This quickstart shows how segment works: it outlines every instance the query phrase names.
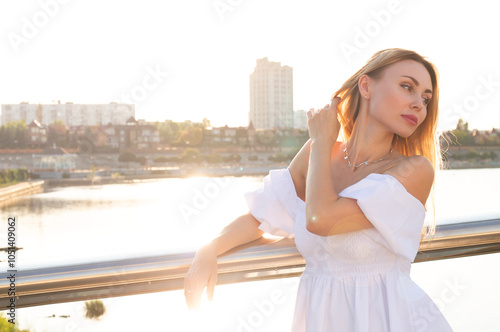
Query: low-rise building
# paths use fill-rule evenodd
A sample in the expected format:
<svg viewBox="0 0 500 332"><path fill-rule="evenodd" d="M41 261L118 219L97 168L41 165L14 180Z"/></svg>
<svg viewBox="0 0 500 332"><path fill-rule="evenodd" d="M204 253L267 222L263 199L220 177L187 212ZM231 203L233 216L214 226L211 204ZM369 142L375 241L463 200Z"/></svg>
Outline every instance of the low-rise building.
<svg viewBox="0 0 500 332"><path fill-rule="evenodd" d="M46 126L41 124L36 120L33 120L27 127L26 138L26 145L27 145L33 148L38 148L46 146L48 135L48 130Z"/></svg>
<svg viewBox="0 0 500 332"><path fill-rule="evenodd" d="M156 150L160 143L160 138L157 130L155 126L147 123L143 120L137 121L134 117L130 117L127 121L126 125L117 125L110 127L111 126L106 127L104 131L107 135L106 139L108 146L118 148L120 151L143 152Z"/></svg>
<svg viewBox="0 0 500 332"><path fill-rule="evenodd" d="M61 148L46 148L42 153L38 154L33 154L33 171L38 172L57 172L70 171L76 169L76 155L68 153L65 149Z"/></svg>

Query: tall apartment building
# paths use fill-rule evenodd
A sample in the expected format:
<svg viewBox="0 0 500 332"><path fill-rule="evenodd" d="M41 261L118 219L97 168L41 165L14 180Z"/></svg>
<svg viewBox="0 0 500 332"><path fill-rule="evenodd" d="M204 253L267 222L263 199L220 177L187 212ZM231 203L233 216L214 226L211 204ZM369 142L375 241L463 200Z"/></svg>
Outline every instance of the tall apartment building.
<svg viewBox="0 0 500 332"><path fill-rule="evenodd" d="M293 108L293 71L291 67L287 66L281 66L281 62L270 62L267 57L257 60L255 70L250 76L250 106L249 119L253 124L256 129L292 128L294 115Z"/></svg>
<svg viewBox="0 0 500 332"><path fill-rule="evenodd" d="M1 110L1 124L3 125L11 121L25 120L26 124L30 124L33 120L37 120L40 124L50 124L57 120L63 121L68 126L77 126L82 125L86 126L105 125L110 123L114 125L125 124L130 117L135 117L135 104L121 104L114 102L107 104L76 104L72 103L44 104L31 104L24 102L19 104L3 104Z"/></svg>

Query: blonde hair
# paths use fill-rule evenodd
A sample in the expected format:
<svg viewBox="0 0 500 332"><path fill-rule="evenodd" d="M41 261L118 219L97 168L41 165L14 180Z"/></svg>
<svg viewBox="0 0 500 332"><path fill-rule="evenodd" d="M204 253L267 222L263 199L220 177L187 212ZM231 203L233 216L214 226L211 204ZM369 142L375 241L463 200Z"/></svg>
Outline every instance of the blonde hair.
<svg viewBox="0 0 500 332"><path fill-rule="evenodd" d="M366 64L344 83L340 89L336 91L332 97L340 97L339 108L339 121L341 125L341 141L347 141L350 137L356 120L359 114L361 99L358 83L361 76L366 75L372 78L376 79L382 76L383 71L390 65L405 60L413 60L422 64L427 70L430 76L432 84L432 97L427 106L427 114L425 119L412 134L407 139L395 134L392 143L395 149L405 156L423 155L430 161L434 168L435 172L442 168L442 160L437 129L439 93L438 78L438 73L437 68L424 57L413 51L397 48L391 48L377 52L368 60ZM425 233L428 235L433 235L435 230L435 190L433 183L431 191L431 199L434 218L433 225L426 227Z"/></svg>

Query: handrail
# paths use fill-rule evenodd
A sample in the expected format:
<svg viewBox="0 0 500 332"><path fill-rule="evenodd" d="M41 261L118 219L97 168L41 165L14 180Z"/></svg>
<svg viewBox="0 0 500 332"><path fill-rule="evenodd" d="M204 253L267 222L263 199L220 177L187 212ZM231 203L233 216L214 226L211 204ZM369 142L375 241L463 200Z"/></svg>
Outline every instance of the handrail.
<svg viewBox="0 0 500 332"><path fill-rule="evenodd" d="M21 270L16 273L16 307L20 308L40 305L159 292L182 289L184 278L195 252L178 254L154 255L144 257L123 259ZM251 281L300 276L305 267L305 261L296 248L293 239L283 239L275 240L263 238L235 248L218 257L218 285ZM415 262L420 262L500 252L500 219L442 225L438 226L434 240L422 242ZM10 298L8 294L9 282L7 273L0 273L0 310L5 310Z"/></svg>

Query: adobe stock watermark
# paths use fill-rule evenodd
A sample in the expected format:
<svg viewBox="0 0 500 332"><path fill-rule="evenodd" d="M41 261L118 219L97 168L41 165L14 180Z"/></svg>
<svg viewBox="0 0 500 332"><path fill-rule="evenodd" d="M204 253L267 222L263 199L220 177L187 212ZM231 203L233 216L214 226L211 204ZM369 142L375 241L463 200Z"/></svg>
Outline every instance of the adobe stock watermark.
<svg viewBox="0 0 500 332"><path fill-rule="evenodd" d="M20 47L21 45L25 45L39 34L39 32L49 24L50 20L57 16L62 5L66 5L70 0L41 0L37 2L41 9L37 11L29 18L24 16L21 19L22 23L21 28L19 33L13 32L8 32L7 37L15 53L19 53Z"/></svg>
<svg viewBox="0 0 500 332"><path fill-rule="evenodd" d="M492 74L489 74L486 78L482 76L478 76L479 83L471 94L467 95L460 104L455 104L443 111L443 120L448 124L456 124L459 119L467 120L473 112L477 111L480 105L480 102L489 99L496 91L500 86L500 81L495 81Z"/></svg>
<svg viewBox="0 0 500 332"><path fill-rule="evenodd" d="M276 308L283 304L288 300L287 291L284 292L282 289L276 288L269 293L269 299L264 299L260 301L254 300L252 305L256 308L245 317L237 316L238 323L236 328L236 332L253 332L260 327L276 312ZM284 281L287 284L292 284L289 288L291 297L295 297L299 282L298 278L285 278Z"/></svg>
<svg viewBox="0 0 500 332"><path fill-rule="evenodd" d="M362 49L368 46L372 41L375 38L380 34L382 30L390 25L394 15L400 14L404 9L400 0L390 0L386 8L377 11L373 10L369 12L372 19L365 23L363 27L356 26L354 29L354 36L351 42L342 41L339 46L347 62L350 63L353 55L360 54Z"/></svg>
<svg viewBox="0 0 500 332"><path fill-rule="evenodd" d="M233 12L237 6L238 7L243 1L244 0L215 0L212 4L221 21L225 20L224 19L224 16L229 12Z"/></svg>
<svg viewBox="0 0 500 332"><path fill-rule="evenodd" d="M427 307L423 306L417 307L412 317L409 317L410 321L415 325L416 331L423 332L428 331L429 326L445 311L445 307L455 302L458 298L468 287L462 283L456 278L452 281L445 279L444 281L445 287L441 290L439 298L434 298L432 303L430 303Z"/></svg>
<svg viewBox="0 0 500 332"><path fill-rule="evenodd" d="M144 76L140 84L133 86L128 93L123 93L121 94L118 102L122 103L131 104L136 104L142 102L147 99L148 95L154 90L158 88L165 80L170 74L159 67L161 66L157 64L153 69L151 66L146 66L145 69L146 74Z"/></svg>
<svg viewBox="0 0 500 332"><path fill-rule="evenodd" d="M191 224L193 216L197 216L201 214L201 212L209 207L211 201L220 195L221 191L229 185L231 181L231 177L217 177L215 178L211 178L211 181L204 184L202 189L196 188L192 189L193 195L190 196L192 199L189 204L181 203L178 207L180 213L183 220L186 224Z"/></svg>

